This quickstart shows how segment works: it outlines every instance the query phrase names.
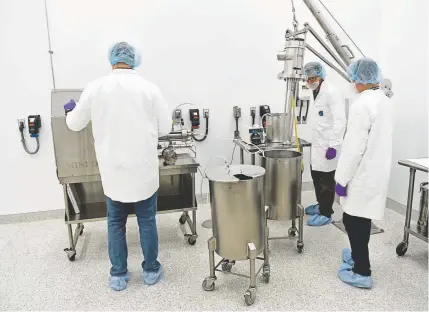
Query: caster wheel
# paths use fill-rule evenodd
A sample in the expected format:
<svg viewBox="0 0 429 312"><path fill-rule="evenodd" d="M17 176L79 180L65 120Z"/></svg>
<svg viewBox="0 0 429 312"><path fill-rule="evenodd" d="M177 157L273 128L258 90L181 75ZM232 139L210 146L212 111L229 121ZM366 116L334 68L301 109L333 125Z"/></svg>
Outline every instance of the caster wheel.
<svg viewBox="0 0 429 312"><path fill-rule="evenodd" d="M270 279L270 274L268 273L269 274L264 274L262 275L263 281L264 283L268 284Z"/></svg>
<svg viewBox="0 0 429 312"><path fill-rule="evenodd" d="M298 252L301 253L303 252L304 244L302 243L298 243L297 246Z"/></svg>
<svg viewBox="0 0 429 312"><path fill-rule="evenodd" d="M191 235L188 239L188 244L191 245L195 245L196 243L196 238L192 236Z"/></svg>
<svg viewBox="0 0 429 312"><path fill-rule="evenodd" d="M215 287L215 282L210 279L205 279L202 284L203 289L206 291L213 291Z"/></svg>
<svg viewBox="0 0 429 312"><path fill-rule="evenodd" d="M245 294L244 295L245 300L245 304L248 306L252 305L255 301L256 297L256 295L254 291L247 290Z"/></svg>
<svg viewBox="0 0 429 312"><path fill-rule="evenodd" d="M226 262L222 263L222 271L227 272L231 272L231 271L233 264L229 262Z"/></svg>
<svg viewBox="0 0 429 312"><path fill-rule="evenodd" d="M69 261L73 262L74 261L75 261L76 254L72 254L74 255L68 256Z"/></svg>
<svg viewBox="0 0 429 312"><path fill-rule="evenodd" d="M291 237L296 237L297 235L297 229L295 228L289 228L288 232L288 236Z"/></svg>
<svg viewBox="0 0 429 312"><path fill-rule="evenodd" d="M179 219L179 223L183 225L184 224L186 223L186 218L183 214Z"/></svg>
<svg viewBox="0 0 429 312"><path fill-rule="evenodd" d="M398 256L403 256L407 252L407 248L408 248L407 244L403 242L399 243L396 249L396 252Z"/></svg>

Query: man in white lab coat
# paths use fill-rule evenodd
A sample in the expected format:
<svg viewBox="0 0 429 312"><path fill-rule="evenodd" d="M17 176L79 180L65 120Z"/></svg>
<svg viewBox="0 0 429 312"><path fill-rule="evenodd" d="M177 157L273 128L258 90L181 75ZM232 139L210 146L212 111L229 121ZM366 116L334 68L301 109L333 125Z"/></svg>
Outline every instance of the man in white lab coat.
<svg viewBox="0 0 429 312"><path fill-rule="evenodd" d="M346 283L356 287L365 288L371 288L373 283L370 266L368 246L370 237L372 219L379 220L383 219L391 168L392 152L392 139L393 127L391 102L378 85L382 80L381 72L376 62L370 59L364 58L350 65L348 69L348 74L358 94L350 109L348 125L335 177L337 183L335 188L336 192L341 198L342 207L344 211L343 220L349 238L351 249L343 249L343 262L338 273L339 278Z"/></svg>
<svg viewBox="0 0 429 312"><path fill-rule="evenodd" d="M141 246L144 254L143 269L143 281L150 285L157 283L163 275L162 267L158 260L158 237L155 217L159 182L159 172L157 146L159 136L167 135L171 127L171 115L168 107L157 87L138 75L134 68L139 65L139 57L134 47L125 42L121 42L114 45L109 52L109 58L113 71L108 75L92 82L85 88L77 104L72 100L64 105L67 125L72 131L81 131L91 120L96 154L107 205L108 235L108 248L111 265L109 284L112 289L118 291L125 289L129 278L127 266L126 224L129 206L133 204L139 227Z"/></svg>
<svg viewBox="0 0 429 312"><path fill-rule="evenodd" d="M304 73L308 78L307 82L314 95L314 104L310 111L311 111L309 122L312 126L311 143L311 173L316 194L317 204L308 206L305 210L306 214L311 215L307 222L311 226L321 226L329 224L332 222L331 216L334 212L332 207L334 202L335 194L335 182L334 177L346 125L345 108L344 102L341 95L334 85L325 79L326 75L324 68L319 62L310 62L304 66Z"/></svg>

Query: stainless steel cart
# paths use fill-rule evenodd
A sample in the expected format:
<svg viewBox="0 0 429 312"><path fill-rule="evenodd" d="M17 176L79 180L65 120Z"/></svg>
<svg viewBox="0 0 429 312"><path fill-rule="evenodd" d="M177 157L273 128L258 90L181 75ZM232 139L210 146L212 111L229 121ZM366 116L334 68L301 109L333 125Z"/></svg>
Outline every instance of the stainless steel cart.
<svg viewBox="0 0 429 312"><path fill-rule="evenodd" d="M51 95L51 107L52 111L51 118L53 139L58 180L63 186L65 209L65 222L67 226L69 239L69 247L65 249L69 260L74 262L76 254L76 246L79 236L83 233L84 223L106 219L107 214L104 193L102 187L97 160L95 155L94 142L90 125L78 133L69 130L65 122L63 104L72 98L78 100L82 90L54 90ZM196 213L197 207L195 195L195 177L199 164L188 154L181 154L174 165L165 165L161 158L159 167L160 183L157 206L157 213L182 212L179 222L183 225L188 224L191 234L185 233L189 244L194 245L197 239L196 224ZM133 216L135 208L130 205L128 213ZM74 233L72 226L76 225Z"/></svg>
<svg viewBox="0 0 429 312"><path fill-rule="evenodd" d="M396 249L396 253L400 256L402 256L407 252L409 241L409 236L410 234L428 243L428 236L427 232L423 232L418 230L417 226L411 225L411 220L413 200L414 189L415 179L415 175L417 170L422 171L428 174L428 158L423 159L407 160L402 160L398 162L401 165L409 168L410 172L408 189L407 202L406 216L405 220L404 233L403 241L399 243Z"/></svg>

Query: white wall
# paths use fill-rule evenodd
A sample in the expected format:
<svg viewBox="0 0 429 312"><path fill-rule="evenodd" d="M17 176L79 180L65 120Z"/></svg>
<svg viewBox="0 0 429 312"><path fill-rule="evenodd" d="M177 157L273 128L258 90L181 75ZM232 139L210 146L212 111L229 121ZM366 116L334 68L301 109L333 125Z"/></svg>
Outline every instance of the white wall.
<svg viewBox="0 0 429 312"><path fill-rule="evenodd" d="M284 83L275 78L282 67L276 58L276 52L284 46L284 30L292 26L290 1L280 0L220 0L175 0L121 1L121 11L116 1L50 0L48 4L57 88L82 88L90 81L110 71L107 56L108 46L118 40L129 40L142 50L142 65L139 69L140 74L159 85L171 107L188 100L203 108L210 108L210 130L208 139L198 145L198 159L204 167L213 155L222 155L229 159L233 146L229 138L233 137L234 123L231 110L234 105L241 106L243 113L242 123L249 123L249 107L267 104L275 111L282 111L284 101ZM56 178L50 126L50 89L52 89L43 1L19 0L12 1L0 0L0 41L7 47L0 49L0 58L5 61L0 74L3 98L6 108L4 122L0 124L0 132L8 152L0 153L0 159L6 175L1 188L3 204L0 208L0 214L6 214L63 208L62 194ZM399 62L395 58L383 59L382 31L390 31L389 24L397 24L396 18L384 19L385 13L381 14L382 1L366 0L357 2L353 0L333 0L325 2L354 39L367 54L384 62L382 66L391 69L396 94L402 92L402 99L414 95L414 90L398 83L404 75L393 66ZM41 151L36 156L28 156L21 148L15 119L35 112L42 115ZM311 15L301 1L295 1L301 27L306 20L319 29ZM409 40L397 45L398 55L409 52ZM398 192L407 190L405 181L394 179ZM329 72L331 78L344 85L340 78ZM420 97L420 101L413 101L413 106L428 102ZM410 158L419 155L408 147ZM307 167L304 180L310 181ZM315 60L309 52L305 60ZM357 16L366 16L364 22ZM237 149L234 160L239 159ZM313 39L312 45L319 47Z"/></svg>
<svg viewBox="0 0 429 312"><path fill-rule="evenodd" d="M0 125L0 135L2 144L0 158L2 180L0 190L0 197L2 201L0 208L0 214L6 214L57 209L63 208L62 199L62 192L56 176L50 126L50 90L52 86L49 65L49 59L43 1L34 1L18 0L14 1L0 0L0 58L2 63L0 73L0 83L2 111L2 121ZM22 148L16 118L25 117L31 114L40 114L42 118L42 124L40 140L41 144L40 152L33 156L27 155ZM34 149L35 145L34 139L29 139L26 131L29 148Z"/></svg>
<svg viewBox="0 0 429 312"><path fill-rule="evenodd" d="M385 75L393 81L395 95L392 101L395 113L395 121L393 147L393 163L388 197L405 205L407 198L409 169L398 164L398 160L412 158L428 157L428 109L429 101L427 87L429 83L427 71L428 67L428 2L424 0L402 1L396 1L394 6L391 1L383 0L382 29L383 36L380 41L380 50L389 52L381 54L380 62ZM424 181L429 181L426 173L418 172L416 176L416 182L413 208L418 209L419 193L419 184Z"/></svg>

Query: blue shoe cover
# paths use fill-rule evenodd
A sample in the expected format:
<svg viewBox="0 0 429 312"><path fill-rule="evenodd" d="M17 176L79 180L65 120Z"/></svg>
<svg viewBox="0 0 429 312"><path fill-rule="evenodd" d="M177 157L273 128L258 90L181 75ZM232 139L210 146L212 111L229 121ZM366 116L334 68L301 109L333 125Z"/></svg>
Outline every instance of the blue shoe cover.
<svg viewBox="0 0 429 312"><path fill-rule="evenodd" d="M148 271L150 272L143 272L143 280L145 284L149 285L153 285L159 282L163 275L163 269L162 264L156 272Z"/></svg>
<svg viewBox="0 0 429 312"><path fill-rule="evenodd" d="M128 274L121 276L110 276L109 279L109 284L111 289L116 291L120 291L124 290L127 286L127 282L128 282L130 278Z"/></svg>
<svg viewBox="0 0 429 312"><path fill-rule="evenodd" d="M352 269L352 267L347 263L343 262L340 267L338 271L338 275L340 271L351 271Z"/></svg>
<svg viewBox="0 0 429 312"><path fill-rule="evenodd" d="M320 204L313 204L315 205L311 205L305 208L305 214L310 215L320 214L319 205Z"/></svg>
<svg viewBox="0 0 429 312"><path fill-rule="evenodd" d="M351 270L339 270L338 272L338 276L340 280L349 285L359 288L371 289L373 284L373 280L371 276L363 276L355 273Z"/></svg>
<svg viewBox="0 0 429 312"><path fill-rule="evenodd" d="M307 224L310 226L323 226L332 223L332 219L322 215L313 215L307 220Z"/></svg>
<svg viewBox="0 0 429 312"><path fill-rule="evenodd" d="M350 267L354 267L354 262L352 258L351 251L351 249L349 248L344 248L342 251L342 261L343 263L347 263Z"/></svg>

